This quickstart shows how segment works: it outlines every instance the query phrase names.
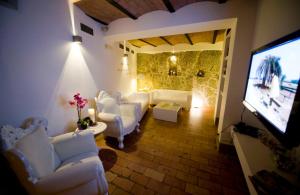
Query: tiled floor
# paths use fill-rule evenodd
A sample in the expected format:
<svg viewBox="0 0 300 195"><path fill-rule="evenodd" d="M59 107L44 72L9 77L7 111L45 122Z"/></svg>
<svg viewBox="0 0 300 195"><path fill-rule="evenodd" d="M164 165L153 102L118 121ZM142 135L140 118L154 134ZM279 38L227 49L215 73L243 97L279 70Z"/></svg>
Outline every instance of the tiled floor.
<svg viewBox="0 0 300 195"><path fill-rule="evenodd" d="M141 123L141 131L138 135L135 131L130 135L125 137L125 149L121 150L117 150L117 143L115 139L108 139L104 140L102 136L97 137L97 144L101 147L100 156L103 162L106 172L106 176L109 183L109 193L114 195L121 194L141 194L145 195L158 194L170 194L174 195L179 194L248 194L248 192L238 159L235 155L220 153L216 150L216 128L213 124L213 110L209 108L204 109L191 109L190 112L186 111L181 112L178 123L167 122L153 119L152 114L152 108L148 111Z"/></svg>

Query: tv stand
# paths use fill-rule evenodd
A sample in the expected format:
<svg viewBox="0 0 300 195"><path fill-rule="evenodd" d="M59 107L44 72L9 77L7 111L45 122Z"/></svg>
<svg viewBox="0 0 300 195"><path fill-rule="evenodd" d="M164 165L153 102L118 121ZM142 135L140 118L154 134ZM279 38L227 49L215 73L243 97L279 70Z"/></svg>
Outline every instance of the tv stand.
<svg viewBox="0 0 300 195"><path fill-rule="evenodd" d="M245 179L248 186L249 191L251 195L258 195L252 183L249 178L249 176L253 176L257 172L264 169L270 171L274 171L280 175L288 180L295 185L299 186L296 176L286 172L277 169L275 161L272 158L272 153L270 149L262 143L259 139L255 138L233 131L233 125L231 128L231 133L233 140L234 145L236 149L240 163L241 164Z"/></svg>

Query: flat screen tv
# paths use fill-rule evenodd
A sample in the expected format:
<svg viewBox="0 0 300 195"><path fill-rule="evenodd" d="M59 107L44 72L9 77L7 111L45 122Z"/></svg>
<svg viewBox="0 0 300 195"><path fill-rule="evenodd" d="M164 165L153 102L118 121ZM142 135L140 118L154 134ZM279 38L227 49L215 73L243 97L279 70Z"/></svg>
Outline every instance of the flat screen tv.
<svg viewBox="0 0 300 195"><path fill-rule="evenodd" d="M291 147L299 145L300 141L300 116L299 112L300 96L299 82L300 76L300 30L295 32L270 43L252 52L251 57L246 88L243 102L246 107L257 116L272 134L287 147Z"/></svg>

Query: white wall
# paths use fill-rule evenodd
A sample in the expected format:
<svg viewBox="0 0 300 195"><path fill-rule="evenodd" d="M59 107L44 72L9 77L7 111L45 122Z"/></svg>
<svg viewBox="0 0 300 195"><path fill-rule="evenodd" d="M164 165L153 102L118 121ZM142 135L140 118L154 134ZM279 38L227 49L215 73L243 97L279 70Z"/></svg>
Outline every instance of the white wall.
<svg viewBox="0 0 300 195"><path fill-rule="evenodd" d="M299 14L300 6L300 1L298 0L272 1L274 0L260 0L258 6L256 21L256 25L254 35L253 45L253 49L256 49L281 37L300 29L300 12ZM245 117L246 122L255 126L262 128L265 127L249 112L245 112Z"/></svg>
<svg viewBox="0 0 300 195"><path fill-rule="evenodd" d="M173 27L174 31L178 25L183 25L199 23L204 23L208 21L215 21L224 19L237 18L237 25L233 55L231 67L229 69L230 76L227 80L226 85L229 86L226 90L224 101L224 105L220 115L219 129L223 130L223 128L240 120L240 116L242 109L242 102L248 67L250 52L252 48L253 34L254 30L257 4L256 0L251 1L231 0L222 5L215 2L200 2L188 5L180 9L174 13L170 13L165 11L157 11L148 13L140 17L135 21L131 19L127 18L120 19L113 22L109 25L109 29L105 36L105 40L111 40L117 37L126 37L132 39L136 38L135 35L140 34L145 37L150 34L145 32L155 29L157 29L156 32L160 32L162 36L175 33L174 32L165 30L166 28L170 29ZM209 30L204 28L202 30L204 31ZM202 29L196 29L199 31ZM177 33L183 33L178 31Z"/></svg>
<svg viewBox="0 0 300 195"><path fill-rule="evenodd" d="M0 49L0 76L1 80L0 85L1 90L0 101L2 103L0 114L0 125L8 124L19 126L24 119L30 116L45 116L49 121L49 135L55 135L74 128L77 118L75 109L68 106L67 101L70 100L75 92L79 92L85 97L92 99L100 89L116 90L121 88L119 86L121 82L124 89L130 88L130 82L125 82L120 77L121 72L117 70L119 65L116 55L117 49L112 49L106 48L103 39L103 35L99 24L88 17L76 7L70 6L67 0L46 0L42 1L30 0L19 0L19 7L17 11L0 6L0 34L1 38ZM70 13L74 13L74 17L75 31L84 38L82 45L75 45L71 42L73 33L72 22ZM94 29L94 36L82 32L78 29L81 21Z"/></svg>
<svg viewBox="0 0 300 195"><path fill-rule="evenodd" d="M254 39L253 44L253 49L260 47L270 42L288 34L300 29L300 12L299 14L300 6L300 0L275 0L277 1L271 0L260 0L258 6L258 10L256 20L256 26Z"/></svg>

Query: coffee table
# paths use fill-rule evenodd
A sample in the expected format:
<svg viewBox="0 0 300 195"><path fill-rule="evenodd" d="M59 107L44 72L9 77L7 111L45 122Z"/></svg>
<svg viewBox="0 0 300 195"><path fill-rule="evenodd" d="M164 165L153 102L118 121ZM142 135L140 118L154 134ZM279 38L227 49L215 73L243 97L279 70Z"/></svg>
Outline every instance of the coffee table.
<svg viewBox="0 0 300 195"><path fill-rule="evenodd" d="M177 117L178 113L181 109L181 107L179 104L168 102L159 102L153 109L153 117L157 119L173 122L177 122Z"/></svg>
<svg viewBox="0 0 300 195"><path fill-rule="evenodd" d="M90 126L86 129L84 130L89 130L93 131L94 136L95 136L102 133L106 130L107 126L104 122L97 122L97 124L93 126ZM76 133L80 132L79 133L83 130L78 130L78 127L75 131L75 133Z"/></svg>

